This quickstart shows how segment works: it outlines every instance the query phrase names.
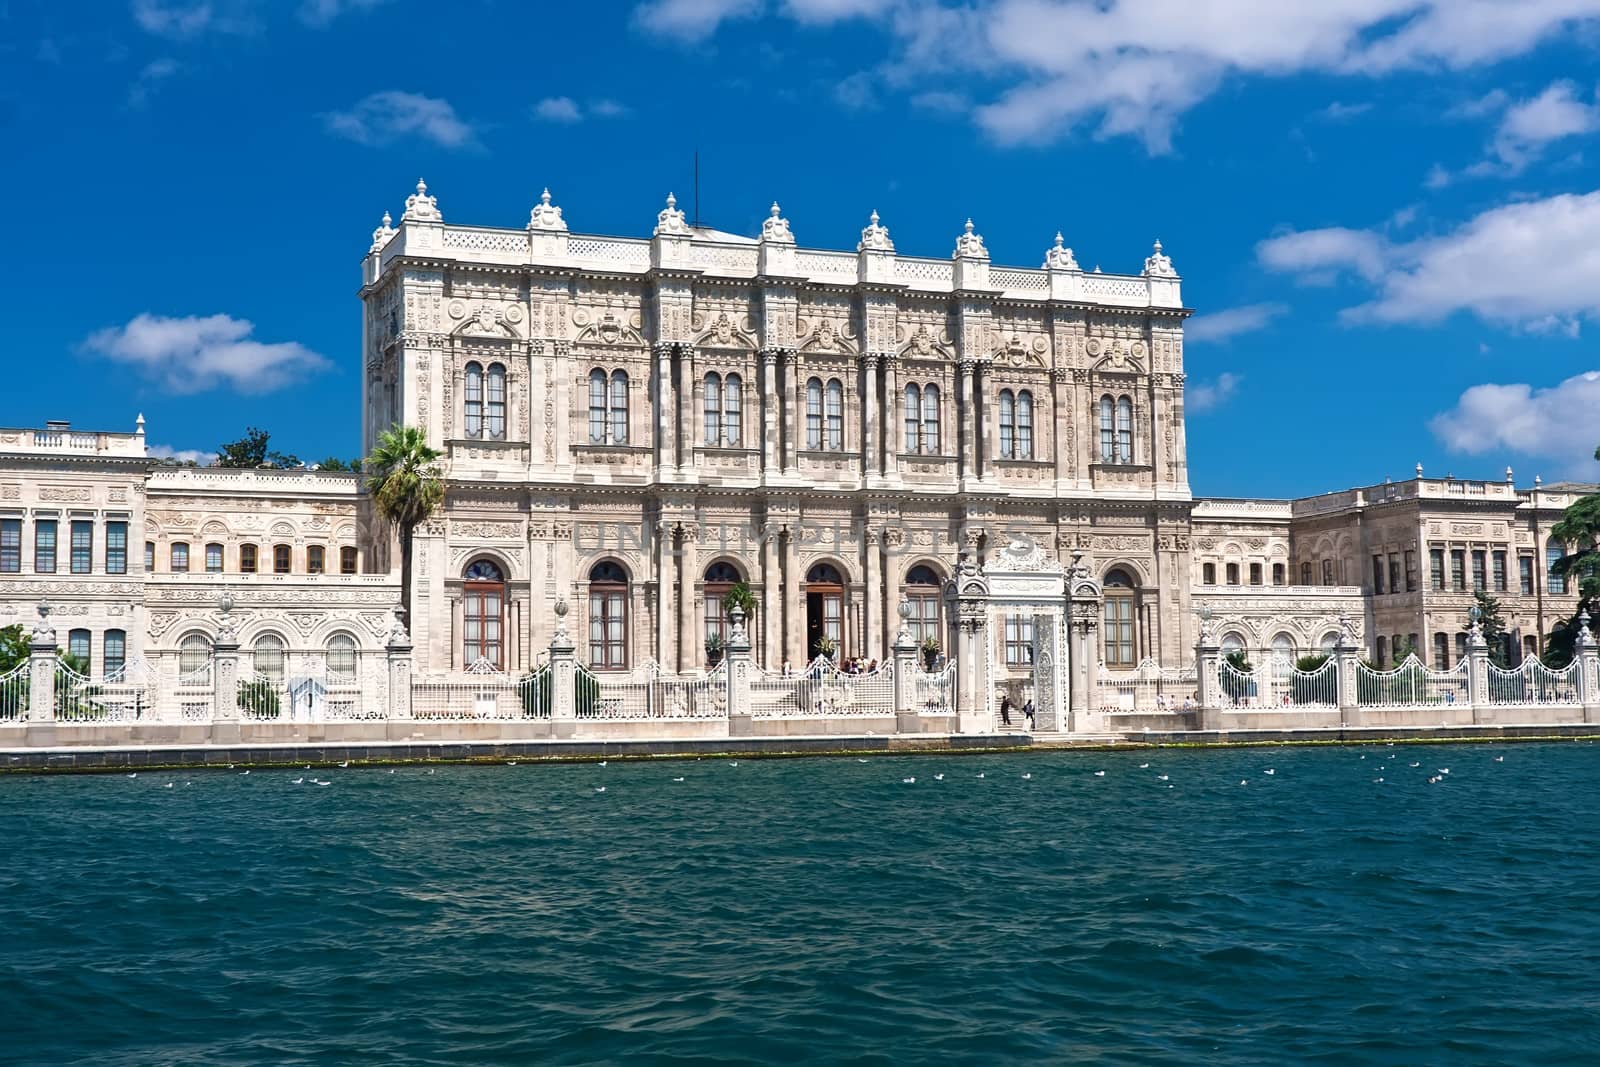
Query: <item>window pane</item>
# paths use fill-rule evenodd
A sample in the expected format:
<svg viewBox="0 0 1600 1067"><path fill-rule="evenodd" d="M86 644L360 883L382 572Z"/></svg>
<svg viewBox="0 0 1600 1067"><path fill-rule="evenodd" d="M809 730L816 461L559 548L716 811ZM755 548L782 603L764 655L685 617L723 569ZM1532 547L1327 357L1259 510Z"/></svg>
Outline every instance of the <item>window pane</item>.
<svg viewBox="0 0 1600 1067"><path fill-rule="evenodd" d="M1031 392L1023 391L1018 394L1016 421L1016 459L1031 459L1033 454L1033 406Z"/></svg>
<svg viewBox="0 0 1600 1067"><path fill-rule="evenodd" d="M69 632L68 639L68 651L69 655L83 661L82 665L87 671L91 652L90 641L90 632L86 629L74 629Z"/></svg>
<svg viewBox="0 0 1600 1067"><path fill-rule="evenodd" d="M604 442L606 436L607 422L606 391L606 376L602 370L596 369L590 373L589 405L590 409L590 441L596 443Z"/></svg>
<svg viewBox="0 0 1600 1067"><path fill-rule="evenodd" d="M843 450L843 424L842 385L837 379L829 381L826 394L827 412L828 449L834 451Z"/></svg>
<svg viewBox="0 0 1600 1067"><path fill-rule="evenodd" d="M188 551L189 547L187 543L173 543L170 548L170 560L172 573L187 573L189 564Z"/></svg>
<svg viewBox="0 0 1600 1067"><path fill-rule="evenodd" d="M244 573L255 573L257 569L258 549L256 545L240 545L240 570Z"/></svg>
<svg viewBox="0 0 1600 1067"><path fill-rule="evenodd" d="M106 631L103 641L104 674L108 676L114 675L124 668L126 661L126 631L114 629Z"/></svg>
<svg viewBox="0 0 1600 1067"><path fill-rule="evenodd" d="M323 574L325 567L325 550L323 546L312 545L307 548L307 568L309 574Z"/></svg>
<svg viewBox="0 0 1600 1067"><path fill-rule="evenodd" d="M1117 449L1117 461L1121 463L1131 463L1133 458L1132 439L1132 406L1129 398L1123 397L1118 400L1116 409Z"/></svg>
<svg viewBox="0 0 1600 1067"><path fill-rule="evenodd" d="M205 554L205 566L207 573L220 573L223 569L223 545L214 543L206 545Z"/></svg>
<svg viewBox="0 0 1600 1067"><path fill-rule="evenodd" d="M71 526L71 573L90 573L92 569L92 556L93 526L91 522L74 520Z"/></svg>
<svg viewBox="0 0 1600 1067"><path fill-rule="evenodd" d="M937 385L929 384L923 392L923 449L930 454L938 454L940 447L940 430L939 391Z"/></svg>
<svg viewBox="0 0 1600 1067"><path fill-rule="evenodd" d="M706 444L714 446L721 443L721 400L720 377L714 373L706 375L703 382L704 426L704 439Z"/></svg>
<svg viewBox="0 0 1600 1067"><path fill-rule="evenodd" d="M127 522L111 521L106 523L106 545L105 556L106 572L110 574L125 574L127 570Z"/></svg>
<svg viewBox="0 0 1600 1067"><path fill-rule="evenodd" d="M735 374L729 374L724 384L724 416L723 420L724 444L734 447L741 445L742 431L742 385L740 377Z"/></svg>
<svg viewBox="0 0 1600 1067"><path fill-rule="evenodd" d="M807 382L806 447L812 450L819 450L822 446L822 387L819 379L812 378Z"/></svg>
<svg viewBox="0 0 1600 1067"><path fill-rule="evenodd" d="M907 385L904 394L904 441L903 450L908 453L914 453L920 450L921 397L919 388L915 385Z"/></svg>
<svg viewBox="0 0 1600 1067"><path fill-rule="evenodd" d="M1115 457L1114 408L1114 400L1109 396L1103 396L1100 402L1099 428L1100 432L1100 452L1102 461L1111 462Z"/></svg>
<svg viewBox="0 0 1600 1067"><path fill-rule="evenodd" d="M1013 396L1010 390L1002 390L998 396L999 418L999 449L1001 458L1011 458L1013 451L1014 420L1015 416Z"/></svg>
<svg viewBox="0 0 1600 1067"><path fill-rule="evenodd" d="M612 444L626 444L629 438L628 429L628 380L625 372L618 370L613 373L611 378L610 419L610 439Z"/></svg>
<svg viewBox="0 0 1600 1067"><path fill-rule="evenodd" d="M35 520L35 546L36 550L35 569L36 573L54 573L57 565L57 520Z"/></svg>
<svg viewBox="0 0 1600 1067"><path fill-rule="evenodd" d="M482 436L483 393L482 367L475 363L468 363L465 369L464 406L464 427L465 437L474 438Z"/></svg>
<svg viewBox="0 0 1600 1067"><path fill-rule="evenodd" d="M291 561L291 550L289 545L279 545L274 547L273 565L274 573L281 574L290 573Z"/></svg>
<svg viewBox="0 0 1600 1067"><path fill-rule="evenodd" d="M357 574L358 557L356 548L347 546L341 548L341 574Z"/></svg>
<svg viewBox="0 0 1600 1067"><path fill-rule="evenodd" d="M19 573L21 569L22 519L0 519L0 572L9 573Z"/></svg>

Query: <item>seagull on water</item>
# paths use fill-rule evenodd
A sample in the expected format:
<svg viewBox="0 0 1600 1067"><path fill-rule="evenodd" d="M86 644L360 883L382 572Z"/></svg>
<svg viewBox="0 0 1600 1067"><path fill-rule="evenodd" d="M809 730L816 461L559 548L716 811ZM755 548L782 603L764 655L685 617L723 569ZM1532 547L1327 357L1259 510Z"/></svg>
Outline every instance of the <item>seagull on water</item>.
<svg viewBox="0 0 1600 1067"><path fill-rule="evenodd" d="M1409 768L1416 768L1420 766L1420 762L1413 762L1409 764Z"/></svg>
<svg viewBox="0 0 1600 1067"><path fill-rule="evenodd" d="M1427 780L1427 784L1436 784L1443 779L1439 776L1430 776Z"/></svg>
<svg viewBox="0 0 1600 1067"><path fill-rule="evenodd" d="M1438 772L1441 776L1444 775L1448 775L1450 772L1450 768L1440 768Z"/></svg>
<svg viewBox="0 0 1600 1067"><path fill-rule="evenodd" d="M388 774L392 775L396 772L392 768L388 770Z"/></svg>
<svg viewBox="0 0 1600 1067"><path fill-rule="evenodd" d="M730 765L731 767L735 767L735 769L738 765L738 761L733 761Z"/></svg>
<svg viewBox="0 0 1600 1067"><path fill-rule="evenodd" d="M303 784L305 780L303 776L293 780L292 784L298 785Z"/></svg>
<svg viewBox="0 0 1600 1067"><path fill-rule="evenodd" d="M314 780L314 784L318 786L328 786L332 784L330 780L326 781L318 780Z"/></svg>
<svg viewBox="0 0 1600 1067"><path fill-rule="evenodd" d="M1269 768L1265 769L1263 773L1267 775L1275 775L1275 769Z"/></svg>
<svg viewBox="0 0 1600 1067"><path fill-rule="evenodd" d="M907 777L902 779L902 784L915 784L916 779L913 775L912 777Z"/></svg>
<svg viewBox="0 0 1600 1067"><path fill-rule="evenodd" d="M604 793L607 787L603 786L599 787L596 787L594 791L597 793Z"/></svg>
<svg viewBox="0 0 1600 1067"><path fill-rule="evenodd" d="M507 766L517 766L517 760L510 760L505 762Z"/></svg>
<svg viewBox="0 0 1600 1067"><path fill-rule="evenodd" d="M1143 763L1139 765L1140 769L1148 769L1151 765L1148 763Z"/></svg>
<svg viewBox="0 0 1600 1067"><path fill-rule="evenodd" d="M986 776L984 772L979 772L975 777L979 779L985 778Z"/></svg>
<svg viewBox="0 0 1600 1067"><path fill-rule="evenodd" d="M597 765L602 768L608 766L607 761L603 760Z"/></svg>
<svg viewBox="0 0 1600 1067"><path fill-rule="evenodd" d="M681 783L685 781L685 777L677 777L672 780L677 783Z"/></svg>
<svg viewBox="0 0 1600 1067"><path fill-rule="evenodd" d="M349 764L349 759L340 763L339 766L341 768L348 768Z"/></svg>
<svg viewBox="0 0 1600 1067"><path fill-rule="evenodd" d="M1384 778L1380 777L1373 779L1374 783L1380 784L1384 782Z"/></svg>
<svg viewBox="0 0 1600 1067"><path fill-rule="evenodd" d="M164 788L168 788L169 789L174 787L174 783L170 781L165 784Z"/></svg>
<svg viewBox="0 0 1600 1067"><path fill-rule="evenodd" d="M241 776L247 775L251 773L248 769L242 772L241 771Z"/></svg>
<svg viewBox="0 0 1600 1067"><path fill-rule="evenodd" d="M945 776L942 772L935 775L935 781L942 781Z"/></svg>
<svg viewBox="0 0 1600 1067"><path fill-rule="evenodd" d="M868 763L870 760L863 758L858 758L857 761L859 763Z"/></svg>
<svg viewBox="0 0 1600 1067"><path fill-rule="evenodd" d="M138 776L137 772L127 774L128 779L134 779Z"/></svg>
<svg viewBox="0 0 1600 1067"><path fill-rule="evenodd" d="M1493 758L1495 762L1504 762L1505 756L1497 756Z"/></svg>
<svg viewBox="0 0 1600 1067"><path fill-rule="evenodd" d="M1241 786L1245 786L1249 783L1248 782L1247 780L1241 780L1239 784Z"/></svg>
<svg viewBox="0 0 1600 1067"><path fill-rule="evenodd" d="M1092 773L1097 777L1104 777L1106 773L1104 770L1098 770Z"/></svg>
<svg viewBox="0 0 1600 1067"><path fill-rule="evenodd" d="M1164 782L1169 780L1169 775L1159 775L1157 777L1158 781L1162 781Z"/></svg>
<svg viewBox="0 0 1600 1067"><path fill-rule="evenodd" d="M1022 780L1031 780L1032 777L1031 772L1026 772L1021 775Z"/></svg>
<svg viewBox="0 0 1600 1067"><path fill-rule="evenodd" d="M435 770L432 768L427 769L427 775L431 775L435 774Z"/></svg>

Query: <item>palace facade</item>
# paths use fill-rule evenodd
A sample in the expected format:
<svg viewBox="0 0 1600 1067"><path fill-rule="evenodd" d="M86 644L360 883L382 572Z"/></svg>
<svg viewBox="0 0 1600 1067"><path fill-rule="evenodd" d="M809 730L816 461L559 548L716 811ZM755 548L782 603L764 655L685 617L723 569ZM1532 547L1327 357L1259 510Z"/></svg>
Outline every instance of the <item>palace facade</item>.
<svg viewBox="0 0 1600 1067"><path fill-rule="evenodd" d="M1201 605L1210 608L1225 647L1289 657L1330 645L1343 617L1380 662L1407 647L1439 666L1459 659L1474 587L1503 599L1517 659L1576 599L1549 574L1550 527L1581 488L1422 478L1301 500L1194 500L1187 479L1181 279L1158 241L1137 275L1083 271L1059 233L1036 270L995 266L970 220L945 259L901 255L875 212L852 252L801 247L776 203L755 238L690 225L669 195L647 238L575 234L546 191L519 229L451 225L420 181L396 225L387 213L362 264L362 451L393 423L419 424L444 456L445 504L417 533L411 627L419 672L456 672L481 659L508 673L531 669L555 636L555 601L566 600L580 659L596 670L698 671L729 630L722 597L741 582L756 598L751 644L767 670L799 665L830 645L840 658L887 659L904 599L918 640L946 643L943 590L963 555L980 566L1005 544L1027 538L1061 561L1077 555L1105 591L1097 641L1105 671L1191 661ZM398 553L352 474L172 467L146 456L142 418L132 434L80 432L66 424L0 432L0 624L30 620L41 597L51 600L67 645L102 672L140 656L178 673L205 660L226 591L255 668L294 672L297 659L347 665L381 649L398 595ZM1032 653L1032 618L1005 617L990 636L1001 677L1025 678Z"/></svg>

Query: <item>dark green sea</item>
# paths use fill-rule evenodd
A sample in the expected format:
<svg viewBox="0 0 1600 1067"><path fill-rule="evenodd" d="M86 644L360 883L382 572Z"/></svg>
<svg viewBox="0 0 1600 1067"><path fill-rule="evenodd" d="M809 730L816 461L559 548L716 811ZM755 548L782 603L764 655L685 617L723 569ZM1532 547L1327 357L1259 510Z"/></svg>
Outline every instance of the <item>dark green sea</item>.
<svg viewBox="0 0 1600 1067"><path fill-rule="evenodd" d="M0 778L0 1061L33 1064L631 1063L1575 1064L1600 1062L1600 746L1557 744L1035 754L1010 756L657 762L641 764L164 773Z"/></svg>

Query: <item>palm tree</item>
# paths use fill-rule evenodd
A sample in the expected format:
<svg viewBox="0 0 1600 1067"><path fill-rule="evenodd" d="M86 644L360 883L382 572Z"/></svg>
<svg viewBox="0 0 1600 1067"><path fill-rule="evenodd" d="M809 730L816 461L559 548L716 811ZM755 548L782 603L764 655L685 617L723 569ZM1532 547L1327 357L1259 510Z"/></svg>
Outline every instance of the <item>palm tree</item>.
<svg viewBox="0 0 1600 1067"><path fill-rule="evenodd" d="M442 454L428 445L422 428L397 424L382 432L372 452L364 462L364 468L372 473L366 483L379 514L394 527L398 535L401 555L401 611L408 628L410 624L411 581L414 528L431 515L444 498L444 487L435 463Z"/></svg>

